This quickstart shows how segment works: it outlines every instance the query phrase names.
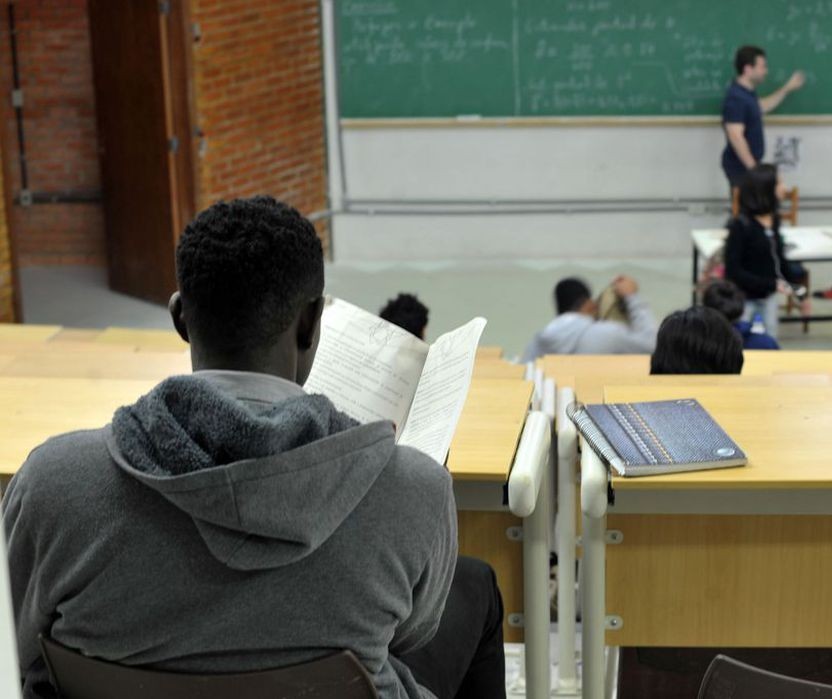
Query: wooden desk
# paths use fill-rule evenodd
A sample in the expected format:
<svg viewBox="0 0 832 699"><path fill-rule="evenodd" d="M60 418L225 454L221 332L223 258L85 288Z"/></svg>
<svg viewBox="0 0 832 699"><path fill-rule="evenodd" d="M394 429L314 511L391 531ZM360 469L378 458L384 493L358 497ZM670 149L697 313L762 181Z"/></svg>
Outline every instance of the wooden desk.
<svg viewBox="0 0 832 699"><path fill-rule="evenodd" d="M538 366L542 366L545 376L554 379L559 386L561 377L579 377L596 375L641 377L649 375L650 355L642 354L630 355L548 355L539 360Z"/></svg>
<svg viewBox="0 0 832 699"><path fill-rule="evenodd" d="M75 430L101 427L109 422L116 408L133 402L155 385L156 381L122 380L99 380L66 378L0 377L0 414L4 415L0 423L0 477L13 475L26 459L31 450L52 436Z"/></svg>
<svg viewBox="0 0 832 699"><path fill-rule="evenodd" d="M0 323L0 350L7 342L18 343L39 343L44 342L61 330L61 326L57 325L33 325L9 323Z"/></svg>
<svg viewBox="0 0 832 699"><path fill-rule="evenodd" d="M478 356L474 365L473 376L480 379L512 379L516 381L523 379L526 369L525 365L519 364L512 364L501 359L485 358L481 358Z"/></svg>
<svg viewBox="0 0 832 699"><path fill-rule="evenodd" d="M458 513L460 553L487 561L495 570L503 598L505 610L504 637L507 642L519 642L523 640L522 628L509 623L509 616L523 612L523 552L521 539L508 536L522 526L522 520L510 513L503 501L503 490L508 478L533 394L533 383L523 381L479 378L475 375L448 457L448 467L453 477Z"/></svg>
<svg viewBox="0 0 832 699"><path fill-rule="evenodd" d="M169 351L178 352L185 351L188 346L173 330L163 330L141 329L111 327L106 329L97 336L95 342L105 345L116 345L126 347L130 347L139 352L150 351Z"/></svg>
<svg viewBox="0 0 832 699"><path fill-rule="evenodd" d="M604 397L611 402L696 397L748 454L748 466L646 478L614 478L615 504L609 509L606 526L623 534L622 543L607 546L606 614L620 615L624 624L606 634L608 644L628 646L673 646L824 647L832 645L832 599L827 593L832 567L832 472L832 387L738 386L727 392L722 386L607 386Z"/></svg>
<svg viewBox="0 0 832 699"><path fill-rule="evenodd" d="M559 377L558 387L572 387L577 399L584 403L597 403L604 402L605 391L606 387L639 385L652 386L715 386L730 390L743 387L784 386L832 386L832 375L826 374L782 374L737 375L662 375L638 377L626 376L608 376L599 374L579 377Z"/></svg>
<svg viewBox="0 0 832 699"><path fill-rule="evenodd" d="M19 354L12 356L0 356L0 376L18 376L66 378L162 380L173 375L191 373L190 355L184 353L162 352L144 352L140 353L108 348L103 358L100 352L60 351Z"/></svg>
<svg viewBox="0 0 832 699"><path fill-rule="evenodd" d="M744 358L743 375L752 375L782 373L797 373L832 374L832 351L784 351L744 350Z"/></svg>
<svg viewBox="0 0 832 699"><path fill-rule="evenodd" d="M483 379L476 377L473 381L449 452L448 467L455 480L485 481L503 484L507 482L519 440L530 405L534 387L532 382L501 379Z"/></svg>
<svg viewBox="0 0 832 699"><path fill-rule="evenodd" d="M503 355L503 349L498 346L478 346L476 353L477 358L501 359Z"/></svg>

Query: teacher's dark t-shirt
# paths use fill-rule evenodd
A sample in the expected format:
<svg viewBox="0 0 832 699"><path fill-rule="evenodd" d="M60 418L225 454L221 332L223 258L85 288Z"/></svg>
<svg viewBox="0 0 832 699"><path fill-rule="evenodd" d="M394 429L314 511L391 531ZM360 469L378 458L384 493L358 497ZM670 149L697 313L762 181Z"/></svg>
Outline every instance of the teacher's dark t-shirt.
<svg viewBox="0 0 832 699"><path fill-rule="evenodd" d="M765 149L762 116L762 112L758 98L755 92L744 87L737 82L733 82L727 92L723 103L722 116L723 127L726 123L743 123L745 128L744 135L755 160L761 162ZM722 166L725 173L732 186L737 186L747 169L735 152L731 145L728 141L722 155Z"/></svg>

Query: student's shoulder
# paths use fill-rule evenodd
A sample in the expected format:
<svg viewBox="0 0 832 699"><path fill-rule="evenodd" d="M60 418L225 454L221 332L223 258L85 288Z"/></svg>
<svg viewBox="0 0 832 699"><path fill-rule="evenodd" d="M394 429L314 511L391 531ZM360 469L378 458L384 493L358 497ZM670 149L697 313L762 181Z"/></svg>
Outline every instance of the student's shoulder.
<svg viewBox="0 0 832 699"><path fill-rule="evenodd" d="M449 471L435 460L418 449L397 444L387 469L387 474L398 494L406 499L418 494L419 499L436 503L437 508L443 503L452 491L452 479Z"/></svg>
<svg viewBox="0 0 832 699"><path fill-rule="evenodd" d="M14 478L16 489L24 488L45 497L50 493L60 494L72 489L76 483L90 480L94 472L100 469L102 463L109 462L110 458L106 443L107 428L76 431L52 437L34 449L20 468Z"/></svg>

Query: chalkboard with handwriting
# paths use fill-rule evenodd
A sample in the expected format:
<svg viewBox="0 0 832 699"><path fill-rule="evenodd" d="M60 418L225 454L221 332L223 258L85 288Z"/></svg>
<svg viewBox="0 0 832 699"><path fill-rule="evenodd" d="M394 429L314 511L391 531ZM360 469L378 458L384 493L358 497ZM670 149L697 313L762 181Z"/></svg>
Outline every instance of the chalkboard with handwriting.
<svg viewBox="0 0 832 699"><path fill-rule="evenodd" d="M765 47L771 71L759 94L778 88L796 68L804 69L808 80L802 91L790 95L778 114L832 114L832 0L336 0L341 116L357 118L491 116L632 116L717 115L725 89L733 76L733 53L739 45L750 43Z"/></svg>

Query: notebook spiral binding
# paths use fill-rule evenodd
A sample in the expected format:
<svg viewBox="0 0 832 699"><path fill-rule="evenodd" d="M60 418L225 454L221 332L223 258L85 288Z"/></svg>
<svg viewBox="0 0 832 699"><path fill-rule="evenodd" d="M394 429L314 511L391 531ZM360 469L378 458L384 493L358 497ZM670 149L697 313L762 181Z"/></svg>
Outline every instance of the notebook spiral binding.
<svg viewBox="0 0 832 699"><path fill-rule="evenodd" d="M589 444L593 450L608 466L613 466L618 471L622 461L618 454L603 435L584 408L582 403L574 401L566 409L566 415L576 426L581 435Z"/></svg>

